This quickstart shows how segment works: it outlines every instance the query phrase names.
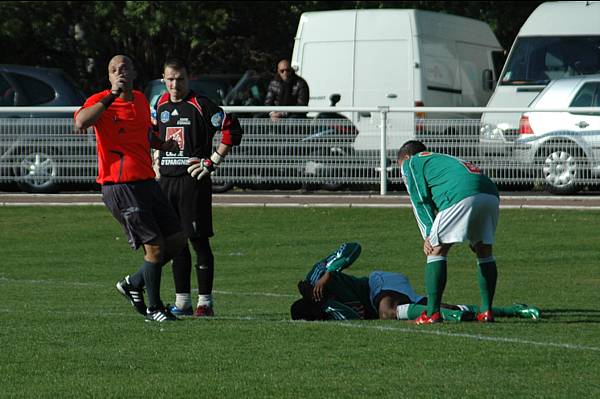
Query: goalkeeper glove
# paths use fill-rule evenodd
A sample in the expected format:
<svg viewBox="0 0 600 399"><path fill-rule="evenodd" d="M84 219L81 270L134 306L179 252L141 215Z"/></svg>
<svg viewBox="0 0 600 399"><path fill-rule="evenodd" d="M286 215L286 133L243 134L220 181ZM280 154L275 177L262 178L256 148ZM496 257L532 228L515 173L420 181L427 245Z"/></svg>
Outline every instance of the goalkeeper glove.
<svg viewBox="0 0 600 399"><path fill-rule="evenodd" d="M190 158L188 161L189 166L187 172L194 178L200 180L206 176L213 173L224 157L216 151L207 159Z"/></svg>

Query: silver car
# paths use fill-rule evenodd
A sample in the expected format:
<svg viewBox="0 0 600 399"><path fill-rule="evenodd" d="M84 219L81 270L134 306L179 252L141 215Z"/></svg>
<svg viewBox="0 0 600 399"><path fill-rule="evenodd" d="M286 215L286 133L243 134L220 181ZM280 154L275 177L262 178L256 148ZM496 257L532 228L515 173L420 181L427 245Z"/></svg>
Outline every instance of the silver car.
<svg viewBox="0 0 600 399"><path fill-rule="evenodd" d="M584 75L554 80L538 95L530 105L531 109L582 108L574 112L539 112L531 111L522 115L520 122L519 135L515 143L515 159L524 166L532 169L537 176L543 178L547 190L556 194L571 194L577 192L582 186L597 184L600 171L600 112L589 112L589 107L600 107L600 75Z"/></svg>

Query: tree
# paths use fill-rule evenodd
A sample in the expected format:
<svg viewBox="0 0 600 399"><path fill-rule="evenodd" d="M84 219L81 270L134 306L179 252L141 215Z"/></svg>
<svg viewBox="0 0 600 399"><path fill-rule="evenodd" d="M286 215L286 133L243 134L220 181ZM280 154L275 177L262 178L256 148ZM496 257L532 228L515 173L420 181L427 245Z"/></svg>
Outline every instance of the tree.
<svg viewBox="0 0 600 399"><path fill-rule="evenodd" d="M140 87L150 80L160 76L163 62L167 56L176 55L186 59L194 73L241 73L249 69L271 71L278 60L291 57L298 22L301 14L308 11L363 8L412 8L443 12L475 18L489 23L504 48L508 49L522 24L540 1L510 2L369 1L302 1L284 2L256 1L195 2L189 1L147 1L87 2L65 1L14 2L0 2L0 62L62 68L77 80L87 93L107 87L106 67L110 58L116 54L127 54L135 60L139 75L137 83Z"/></svg>

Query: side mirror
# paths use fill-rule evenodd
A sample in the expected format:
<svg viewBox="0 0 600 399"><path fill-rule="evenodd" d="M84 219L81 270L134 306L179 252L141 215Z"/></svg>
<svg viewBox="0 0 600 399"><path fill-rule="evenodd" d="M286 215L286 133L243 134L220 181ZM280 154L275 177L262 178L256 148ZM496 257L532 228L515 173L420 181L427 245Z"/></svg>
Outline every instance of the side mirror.
<svg viewBox="0 0 600 399"><path fill-rule="evenodd" d="M484 90L487 91L493 91L494 87L494 79L492 70L488 69L484 69L482 73L482 85Z"/></svg>
<svg viewBox="0 0 600 399"><path fill-rule="evenodd" d="M336 106L336 105L341 99L341 95L336 93L337 94L334 94L330 95L329 100L330 98L330 106L332 107Z"/></svg>

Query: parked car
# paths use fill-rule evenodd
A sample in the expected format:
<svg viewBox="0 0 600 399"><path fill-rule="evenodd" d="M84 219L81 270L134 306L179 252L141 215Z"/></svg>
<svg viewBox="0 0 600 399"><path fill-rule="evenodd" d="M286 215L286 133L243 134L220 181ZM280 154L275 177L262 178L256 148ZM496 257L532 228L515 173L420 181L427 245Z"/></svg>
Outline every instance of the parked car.
<svg viewBox="0 0 600 399"><path fill-rule="evenodd" d="M12 110L8 112L0 112L2 120L0 132L0 182L16 182L21 189L28 192L54 192L58 190L57 180L62 176L69 174L71 169L67 164L73 161L86 164L91 164L79 154L84 147L94 148L95 143L85 135L76 138L70 137L63 141L62 135L66 132L73 133L73 126L65 118L72 118L72 111L62 114L39 112L23 112ZM59 69L16 65L0 65L0 107L43 106L81 106L86 98L83 93L66 73Z"/></svg>
<svg viewBox="0 0 600 399"><path fill-rule="evenodd" d="M215 75L202 75L198 77L190 77L190 88L197 93L205 96L209 98L218 105L224 104L224 99L241 77L239 74L217 74ZM161 95L166 92L165 84L162 79L156 79L149 82L144 89L144 93L153 110L157 102Z"/></svg>
<svg viewBox="0 0 600 399"><path fill-rule="evenodd" d="M223 104L230 106L260 106L264 105L267 91L270 80L273 78L273 74L264 73L260 73L253 70L247 70L242 76L225 98Z"/></svg>
<svg viewBox="0 0 600 399"><path fill-rule="evenodd" d="M30 106L66 106L81 105L85 100L85 95L65 72L59 69L14 65L0 65L0 106L7 107ZM3 117L12 117L9 113Z"/></svg>
<svg viewBox="0 0 600 399"><path fill-rule="evenodd" d="M558 194L569 194L577 192L584 184L593 183L600 173L600 113L588 112L587 107L600 107L600 75L582 75L580 76L554 80L540 93L530 105L531 109L565 108L569 107L582 109L575 112L528 112L522 115L520 120L519 135L515 143L515 159L525 165L532 168L543 177L548 191Z"/></svg>

